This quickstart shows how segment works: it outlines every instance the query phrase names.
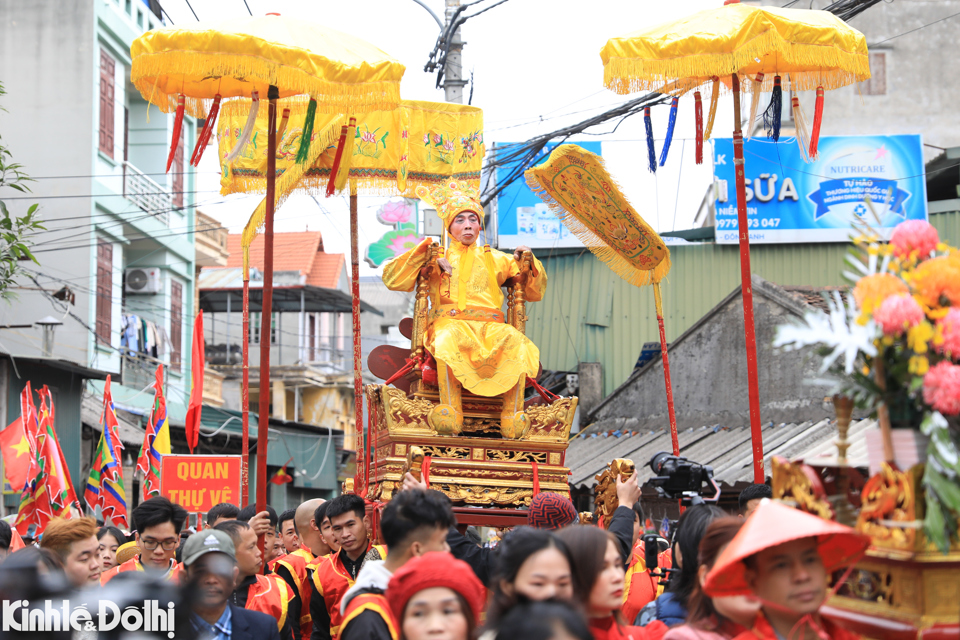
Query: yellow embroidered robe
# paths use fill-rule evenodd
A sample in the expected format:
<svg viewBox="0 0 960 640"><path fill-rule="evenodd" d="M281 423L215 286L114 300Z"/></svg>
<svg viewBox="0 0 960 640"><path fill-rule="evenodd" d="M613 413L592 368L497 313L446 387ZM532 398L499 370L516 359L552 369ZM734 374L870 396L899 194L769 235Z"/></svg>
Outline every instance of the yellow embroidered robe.
<svg viewBox="0 0 960 640"><path fill-rule="evenodd" d="M484 261L484 248L476 242L468 247L452 239L446 257L453 270L453 275L441 277L435 270L430 279L431 319L425 338L425 347L437 360L449 366L458 381L473 394L490 397L501 395L516 385L521 375L536 377L539 365L539 350L531 341L509 324L495 321L460 319L465 317L490 316L482 310L500 311L503 298L502 289L493 290ZM425 239L416 247L386 263L383 272L383 282L390 290L413 291L419 271L426 263L430 239ZM534 257L533 272L523 289L526 301L540 301L545 293L547 280L542 264ZM519 273L519 265L512 255L490 250L498 285ZM468 308L452 317L449 312L457 309L458 295L461 282L460 271L468 252L472 253L471 275L466 280L465 302Z"/></svg>

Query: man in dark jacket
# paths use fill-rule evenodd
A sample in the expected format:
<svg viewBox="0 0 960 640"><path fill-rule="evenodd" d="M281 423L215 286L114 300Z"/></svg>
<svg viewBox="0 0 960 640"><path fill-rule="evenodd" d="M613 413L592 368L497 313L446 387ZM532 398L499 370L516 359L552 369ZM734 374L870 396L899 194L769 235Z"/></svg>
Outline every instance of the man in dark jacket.
<svg viewBox="0 0 960 640"><path fill-rule="evenodd" d="M191 623L199 636L216 640L280 640L276 621L266 614L241 608L228 603L239 571L236 565L235 550L230 537L222 531L207 529L190 536L184 546L183 555L187 578L197 585L197 594L192 608Z"/></svg>

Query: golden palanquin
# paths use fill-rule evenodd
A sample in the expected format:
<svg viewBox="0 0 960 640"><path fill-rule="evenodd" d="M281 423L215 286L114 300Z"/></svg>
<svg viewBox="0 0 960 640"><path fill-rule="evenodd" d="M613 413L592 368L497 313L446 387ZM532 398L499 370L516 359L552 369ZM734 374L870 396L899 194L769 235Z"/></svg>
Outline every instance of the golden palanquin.
<svg viewBox="0 0 960 640"><path fill-rule="evenodd" d="M446 494L455 504L512 508L529 506L536 484L540 491L554 492L569 497L568 474L564 461L569 434L578 401L576 397L559 397L548 404L528 404L525 410L531 421L530 430L520 439L501 438L501 398L477 396L464 389L462 399L464 422L459 435L441 435L430 426L427 415L439 402L438 386L425 381L418 363L399 385L367 385L365 391L368 403L370 445L374 452L371 462L370 481L372 497L389 501L409 466L408 456L411 447L418 446L429 459L429 486ZM410 360L419 363L425 358L424 339L429 320L429 297L426 277L420 276L417 286L413 321L409 336L411 340ZM506 282L506 321L522 333L527 319L521 278L531 265L527 255L521 262L521 275ZM430 261L438 259L434 245Z"/></svg>

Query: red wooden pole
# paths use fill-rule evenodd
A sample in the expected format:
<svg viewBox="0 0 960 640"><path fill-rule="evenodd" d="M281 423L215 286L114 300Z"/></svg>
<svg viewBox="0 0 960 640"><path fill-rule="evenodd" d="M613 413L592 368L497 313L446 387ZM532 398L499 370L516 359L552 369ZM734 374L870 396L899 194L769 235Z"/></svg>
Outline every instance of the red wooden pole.
<svg viewBox="0 0 960 640"><path fill-rule="evenodd" d="M246 506L249 502L249 268L248 251L244 250L245 254L244 259L242 317L242 376L241 399L242 423L242 469L241 476L242 484L241 489L242 493L241 506Z"/></svg>
<svg viewBox="0 0 960 640"><path fill-rule="evenodd" d="M351 184L350 206L351 267L352 271L352 312L353 356L357 450L357 471L354 490L358 495L365 496L369 480L369 456L365 448L363 413L362 354L361 347L359 272L358 219L358 205L357 196ZM363 467L361 478L361 466Z"/></svg>
<svg viewBox="0 0 960 640"><path fill-rule="evenodd" d="M258 513L264 510L266 506L267 483L266 470L267 462L269 410L271 394L270 385L270 361L273 276L273 249L276 161L276 104L279 94L276 86L269 86L267 170L266 203L264 245L264 270L263 295L261 317L261 343L258 420L256 509ZM260 535L259 546L262 554L264 546L264 538Z"/></svg>
<svg viewBox="0 0 960 640"><path fill-rule="evenodd" d="M759 400L758 370L752 290L749 239L749 231L746 201L743 144L741 126L739 78L737 74L732 74L732 84L734 103L734 160L736 176L736 194L738 221L745 339L747 363L749 406L750 421L754 463L754 483L764 483L763 449Z"/></svg>
<svg viewBox="0 0 960 640"><path fill-rule="evenodd" d="M678 432L676 422L674 402L665 333L660 285L657 281L654 285L655 306L658 320L662 359L664 370L664 374L667 403L673 450L675 456L679 456Z"/></svg>

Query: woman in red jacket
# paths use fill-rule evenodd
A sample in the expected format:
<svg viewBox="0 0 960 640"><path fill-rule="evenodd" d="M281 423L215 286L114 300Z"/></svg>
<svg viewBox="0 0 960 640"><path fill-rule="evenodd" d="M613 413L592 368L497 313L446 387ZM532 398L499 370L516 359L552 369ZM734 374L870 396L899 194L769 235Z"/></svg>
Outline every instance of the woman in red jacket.
<svg viewBox="0 0 960 640"><path fill-rule="evenodd" d="M668 628L661 624L641 628L626 625L620 616L624 587L625 572L617 539L608 531L592 526L573 526L561 530L558 535L569 551L571 558L575 601L583 603L593 640L660 640Z"/></svg>

